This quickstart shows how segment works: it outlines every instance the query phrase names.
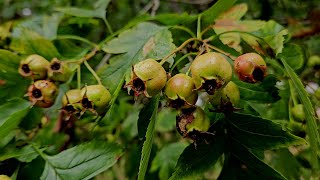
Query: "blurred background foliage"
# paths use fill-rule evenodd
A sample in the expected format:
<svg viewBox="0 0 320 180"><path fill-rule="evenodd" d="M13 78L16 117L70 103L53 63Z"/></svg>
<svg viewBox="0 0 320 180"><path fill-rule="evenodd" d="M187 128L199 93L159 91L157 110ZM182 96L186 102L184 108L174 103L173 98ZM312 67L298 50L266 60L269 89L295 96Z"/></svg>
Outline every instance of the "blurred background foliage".
<svg viewBox="0 0 320 180"><path fill-rule="evenodd" d="M108 36L104 22L97 18L84 18L69 16L64 16L55 10L55 8L72 6L87 9L94 9L95 2L87 0L0 0L0 49L8 49L11 40L10 35L12 24L24 24L24 26L30 26L40 34L53 41L61 54L65 57L74 57L83 51L82 47L89 48L85 45L77 42L58 40L42 27L42 22L46 21L47 26L51 23L58 23L57 36L71 34L83 37L97 43ZM268 20L273 19L288 29L291 34L291 41L303 45L306 57L309 59L299 73L300 76L309 89L310 94L314 94L320 83L320 0L238 0L237 3L248 3L249 9L244 19L255 19ZM126 153L112 169L98 176L97 179L113 179L125 179L125 177L136 177L139 165L141 149L137 128L137 123L141 106L140 102L134 103L133 97L128 95L124 89L115 105L116 112L112 116L113 121L101 121L100 126L95 128L93 132L89 132L94 124L90 119L77 122L72 143L77 144L95 136L104 136L111 141L116 141L125 146ZM106 16L112 27L113 31L116 31L124 26L135 17L145 14L180 13L196 14L212 6L216 0L111 0ZM158 177L162 179L167 179L174 169L175 164L187 141L182 139L175 129L175 112L165 107L165 102L160 104L163 108L159 113L155 143L151 155L150 172L145 179L154 179ZM290 179L298 179L300 171L304 173L304 177L312 176L309 153L304 151L296 157L297 149L288 149L281 149L276 152L270 151L266 152L266 161ZM68 139L67 134L50 134L55 122L46 123L46 119L39 115L43 110L39 108L34 108L20 125L28 134L32 135L33 131L40 131L35 139L43 145L50 144L56 144L46 151L54 155L61 150L62 143ZM38 169L35 173L30 173L32 167L43 167L43 161L39 157L28 164L22 165L18 175L30 180L41 175L42 170ZM222 166L223 160L219 160L213 171L206 173L203 178L212 179L218 176ZM89 63L95 67L99 66L100 60L104 58L102 54L98 54ZM14 167L18 162L12 159L1 163L0 167ZM84 82L89 82L91 75L84 67L82 71L82 78ZM320 107L320 95L311 97L316 107ZM54 115L58 107L52 107L45 113ZM0 171L0 173L12 174L15 169L8 168L4 171ZM37 129L37 124L46 124L42 129ZM61 86L64 92L71 87ZM172 161L163 160L169 156ZM28 120L32 118L32 123Z"/></svg>

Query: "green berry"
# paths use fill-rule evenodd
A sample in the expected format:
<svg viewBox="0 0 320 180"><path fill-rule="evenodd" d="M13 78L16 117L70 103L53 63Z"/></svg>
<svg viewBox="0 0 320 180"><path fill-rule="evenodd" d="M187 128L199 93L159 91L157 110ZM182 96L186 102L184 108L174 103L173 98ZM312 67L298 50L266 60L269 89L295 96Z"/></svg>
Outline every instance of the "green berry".
<svg viewBox="0 0 320 180"><path fill-rule="evenodd" d="M156 61L152 59L147 59L145 60L140 62L134 65L132 69L131 78L130 82L126 85L126 87L130 87L135 92L135 96L143 93L146 97L151 97L159 93L163 89L166 84L167 78L166 72L162 66Z"/></svg>
<svg viewBox="0 0 320 180"><path fill-rule="evenodd" d="M61 82L65 82L71 78L72 72L70 68L69 68L65 62L61 61L60 61L56 58L54 58L51 62L48 69L48 75L51 80Z"/></svg>
<svg viewBox="0 0 320 180"><path fill-rule="evenodd" d="M31 78L34 80L45 79L47 76L47 68L48 68L50 63L46 59L41 56L34 54L32 55L30 55L25 59L20 62L19 72L22 76Z"/></svg>
<svg viewBox="0 0 320 180"><path fill-rule="evenodd" d="M304 108L303 104L297 104L299 105L295 105L291 110L292 115L294 119L295 120L301 122L305 120L305 117Z"/></svg>
<svg viewBox="0 0 320 180"><path fill-rule="evenodd" d="M184 74L177 74L168 80L168 81L165 88L165 93L167 97L169 100L169 105L175 108L179 108L183 107L184 108L189 107L195 104L197 100L198 96L197 92L193 90L195 89L195 87L192 78Z"/></svg>
<svg viewBox="0 0 320 180"><path fill-rule="evenodd" d="M233 82L231 80L224 88L220 89L213 94L215 95L210 96L210 101L212 105L220 107L225 106L229 106L236 107L239 102L240 98L240 94L238 86Z"/></svg>
<svg viewBox="0 0 320 180"><path fill-rule="evenodd" d="M232 69L230 64L221 54L214 52L208 52L210 53L206 53L199 56L192 62L191 67L192 78L194 82L196 90L200 90L204 89L208 94L213 95L216 90L223 87L231 80L232 74Z"/></svg>
<svg viewBox="0 0 320 180"><path fill-rule="evenodd" d="M82 102L82 106L87 109L94 109L98 114L102 114L106 109L111 99L111 95L110 93L105 86L101 85L88 85L90 86L86 86L81 89L81 94L83 94L83 98L81 102Z"/></svg>
<svg viewBox="0 0 320 180"><path fill-rule="evenodd" d="M53 83L47 80L38 80L31 85L29 86L28 91L29 100L35 105L40 107L47 108L53 105L57 96L58 92L58 90L57 86Z"/></svg>

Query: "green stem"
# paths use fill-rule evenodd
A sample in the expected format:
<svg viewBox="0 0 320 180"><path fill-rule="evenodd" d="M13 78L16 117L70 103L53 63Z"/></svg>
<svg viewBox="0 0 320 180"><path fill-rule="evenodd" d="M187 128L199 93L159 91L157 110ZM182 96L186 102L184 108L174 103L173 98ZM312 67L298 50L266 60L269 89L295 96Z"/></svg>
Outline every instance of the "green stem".
<svg viewBox="0 0 320 180"><path fill-rule="evenodd" d="M31 143L31 145L36 152L45 160L47 161L47 158L45 154L37 147L36 146L34 143Z"/></svg>
<svg viewBox="0 0 320 180"><path fill-rule="evenodd" d="M84 38L78 36L70 35L60 35L56 37L58 38L56 39L68 39L77 40L83 42L92 46L95 48L98 48L99 50L99 46L96 44Z"/></svg>
<svg viewBox="0 0 320 180"><path fill-rule="evenodd" d="M197 38L192 38L188 39L182 44L177 48L174 50L168 55L161 60L160 64L163 65L170 56L171 56L182 49L183 48L189 43L193 41L199 41L199 39Z"/></svg>
<svg viewBox="0 0 320 180"><path fill-rule="evenodd" d="M178 26L173 26L170 28L182 30L186 32L192 36L190 37L196 38L196 36L189 28L182 26L180 26L176 25Z"/></svg>
<svg viewBox="0 0 320 180"><path fill-rule="evenodd" d="M77 88L80 89L81 89L81 67L82 66L78 65L77 70Z"/></svg>
<svg viewBox="0 0 320 180"><path fill-rule="evenodd" d="M84 63L87 68L95 78L99 85L101 85L102 84L100 79L98 75L96 73L91 67L86 60L85 62L84 60Z"/></svg>
<svg viewBox="0 0 320 180"><path fill-rule="evenodd" d="M201 38L201 14L198 15L197 24L197 38L201 40L202 36Z"/></svg>
<svg viewBox="0 0 320 180"><path fill-rule="evenodd" d="M173 70L182 60L191 55L196 55L199 53L197 52L191 52L187 54L186 54L177 60L173 66L171 67L170 72L171 74Z"/></svg>
<svg viewBox="0 0 320 180"><path fill-rule="evenodd" d="M103 20L110 34L113 34L113 31L111 26L106 18L103 18Z"/></svg>
<svg viewBox="0 0 320 180"><path fill-rule="evenodd" d="M293 104L294 106L299 104L297 98L294 87L291 80L288 80L289 85L290 89L290 92L291 98L293 102Z"/></svg>

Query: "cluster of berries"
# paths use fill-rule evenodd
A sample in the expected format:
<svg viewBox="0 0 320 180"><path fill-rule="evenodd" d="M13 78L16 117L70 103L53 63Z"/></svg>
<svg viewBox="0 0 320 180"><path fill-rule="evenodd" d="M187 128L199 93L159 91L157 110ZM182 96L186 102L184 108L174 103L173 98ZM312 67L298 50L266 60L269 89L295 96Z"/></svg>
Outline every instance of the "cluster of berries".
<svg viewBox="0 0 320 180"><path fill-rule="evenodd" d="M147 97L151 97L156 94L161 92L163 88L168 101L169 106L178 110L178 114L176 120L176 126L179 132L182 136L197 140L198 135L207 132L210 126L210 120L205 114L204 110L196 105L198 97L198 92L204 91L208 94L210 103L220 111L225 112L234 110L240 99L240 93L236 84L231 81L233 71L231 65L225 57L219 53L213 52L208 52L195 58L190 67L191 77L186 74L179 73L175 75L167 80L167 75L165 69L156 61L152 59L148 59L135 64L132 69L131 80L126 86L132 89L136 95L144 94ZM234 62L234 71L241 80L250 83L254 83L263 80L266 75L266 64L262 57L255 53L247 53L238 57Z"/></svg>
<svg viewBox="0 0 320 180"><path fill-rule="evenodd" d="M45 108L51 107L54 103L57 97L58 93L58 85L67 81L71 78L73 72L68 65L68 64L55 58L50 62L41 56L33 54L21 61L19 69L19 73L24 77L31 78L34 82L29 86L27 94L29 98L33 105ZM63 105L62 109L70 115L79 113L81 114L87 110L91 111L98 114L103 113L105 109L108 105L111 98L109 91L102 85L89 85L91 86L86 86L81 89L74 89L67 91L63 97L62 101Z"/></svg>

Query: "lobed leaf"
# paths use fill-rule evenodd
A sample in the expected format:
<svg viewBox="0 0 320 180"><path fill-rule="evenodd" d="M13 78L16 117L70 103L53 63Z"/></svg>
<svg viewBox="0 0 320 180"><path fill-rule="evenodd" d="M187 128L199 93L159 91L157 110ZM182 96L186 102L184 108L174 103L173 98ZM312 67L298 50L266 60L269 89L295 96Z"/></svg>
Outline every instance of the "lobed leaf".
<svg viewBox="0 0 320 180"><path fill-rule="evenodd" d="M303 51L301 47L299 45L290 43L285 45L282 51L283 52L279 54L278 57L283 60L294 70L298 70L302 68L304 64L305 60Z"/></svg>

